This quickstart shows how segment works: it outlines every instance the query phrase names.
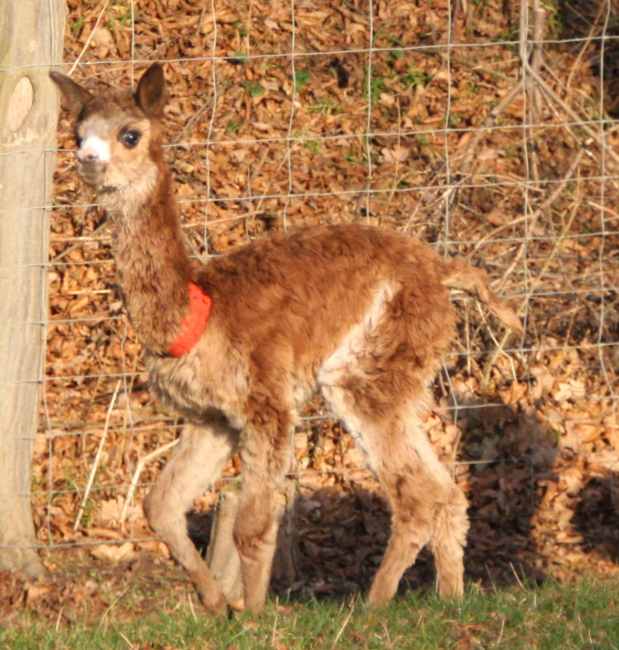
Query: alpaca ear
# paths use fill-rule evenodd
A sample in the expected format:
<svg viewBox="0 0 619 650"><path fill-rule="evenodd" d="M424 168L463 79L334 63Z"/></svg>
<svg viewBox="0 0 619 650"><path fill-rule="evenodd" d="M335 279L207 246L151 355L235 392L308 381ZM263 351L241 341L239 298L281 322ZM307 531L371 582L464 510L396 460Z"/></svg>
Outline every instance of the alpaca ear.
<svg viewBox="0 0 619 650"><path fill-rule="evenodd" d="M91 93L64 74L54 71L50 71L49 76L59 89L63 97L68 108L75 113L79 113L82 109L93 97Z"/></svg>
<svg viewBox="0 0 619 650"><path fill-rule="evenodd" d="M140 80L135 95L135 100L137 104L147 116L161 116L167 99L166 94L165 79L161 65L155 63L150 66L143 75Z"/></svg>

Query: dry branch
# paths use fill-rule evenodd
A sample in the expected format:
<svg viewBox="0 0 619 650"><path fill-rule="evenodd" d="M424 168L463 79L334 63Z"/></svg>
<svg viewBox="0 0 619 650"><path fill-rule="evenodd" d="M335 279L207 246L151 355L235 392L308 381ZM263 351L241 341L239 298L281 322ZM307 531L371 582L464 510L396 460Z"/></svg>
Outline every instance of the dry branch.
<svg viewBox="0 0 619 650"><path fill-rule="evenodd" d="M151 462L171 449L178 444L179 440L176 439L156 449L152 452L141 458L136 467L124 502L120 518L120 525L123 526L125 521L136 490L138 485L141 474L146 466Z"/></svg>
<svg viewBox="0 0 619 650"><path fill-rule="evenodd" d="M83 498L77 514L73 529L78 530L90 493L99 464L101 456L107 437L112 412L114 408L121 384L121 379L117 383L106 414L106 418L102 434L91 470L86 486Z"/></svg>

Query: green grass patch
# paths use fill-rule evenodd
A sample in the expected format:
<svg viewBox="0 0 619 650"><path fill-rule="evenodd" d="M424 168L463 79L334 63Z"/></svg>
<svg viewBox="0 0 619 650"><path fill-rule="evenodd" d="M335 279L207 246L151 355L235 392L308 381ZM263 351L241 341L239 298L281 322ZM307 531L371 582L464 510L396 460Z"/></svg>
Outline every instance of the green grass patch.
<svg viewBox="0 0 619 650"><path fill-rule="evenodd" d="M75 36L78 36L82 29L85 23L85 19L81 16L80 16L70 23L70 28L72 32Z"/></svg>
<svg viewBox="0 0 619 650"><path fill-rule="evenodd" d="M241 123L235 120L229 120L226 125L225 130L226 134L232 135L237 133L241 127Z"/></svg>
<svg viewBox="0 0 619 650"><path fill-rule="evenodd" d="M296 70L294 77L294 82L295 88L297 92L301 91L310 81L310 72L305 69Z"/></svg>
<svg viewBox="0 0 619 650"><path fill-rule="evenodd" d="M271 601L263 615L254 619L245 614L227 619L211 619L199 608L180 602L170 611L150 611L128 622L112 610L102 616L97 624L87 626L80 623L56 625L25 614L11 627L0 627L0 648L21 650L161 648L243 649L274 648L279 650L329 648L434 650L438 649L571 650L619 650L619 581L587 579L572 585L547 584L538 588L513 588L486 593L473 584L461 603L440 600L433 594L409 592L381 610L368 610L361 599L295 602Z"/></svg>
<svg viewBox="0 0 619 650"><path fill-rule="evenodd" d="M319 140L309 140L305 140L303 144L304 148L311 152L311 153L315 155L319 154L321 150L321 145Z"/></svg>
<svg viewBox="0 0 619 650"><path fill-rule="evenodd" d="M309 105L307 111L312 114L331 115L340 113L341 109L337 103L333 99L328 98L324 99L321 99Z"/></svg>
<svg viewBox="0 0 619 650"><path fill-rule="evenodd" d="M372 104L377 103L380 98L381 93L385 91L386 87L384 78L380 75L372 75L370 79L368 75L369 71L367 68L366 70L363 83L363 87L367 98L371 100Z"/></svg>
<svg viewBox="0 0 619 650"><path fill-rule="evenodd" d="M246 91L250 96L255 98L263 95L265 91L264 87L258 82L254 81L247 81L243 83L243 85Z"/></svg>
<svg viewBox="0 0 619 650"><path fill-rule="evenodd" d="M421 70L409 66L407 73L402 76L402 81L407 87L414 88L425 86L431 81L432 77L431 75Z"/></svg>
<svg viewBox="0 0 619 650"><path fill-rule="evenodd" d="M247 28L245 26L241 21L238 20L233 23L233 27L237 30L238 33L241 38L245 38L248 34Z"/></svg>
<svg viewBox="0 0 619 650"><path fill-rule="evenodd" d="M233 53L233 62L239 64L244 64L248 61L248 57L247 53L243 51L238 50Z"/></svg>

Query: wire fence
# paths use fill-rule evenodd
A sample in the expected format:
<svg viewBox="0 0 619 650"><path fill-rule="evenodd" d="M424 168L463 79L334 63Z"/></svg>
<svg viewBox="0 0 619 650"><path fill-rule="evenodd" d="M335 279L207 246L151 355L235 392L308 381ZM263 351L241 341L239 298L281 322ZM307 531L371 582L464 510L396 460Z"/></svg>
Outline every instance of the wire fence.
<svg viewBox="0 0 619 650"><path fill-rule="evenodd" d="M104 1L92 8L70 1L64 69L94 87L135 84L140 71L155 60L165 64L170 84L166 153L174 171L187 241L195 257L204 261L250 239L304 224L356 220L399 229L429 240L445 255L466 255L491 273L495 289L518 305L527 333L519 342L498 333L470 298L455 294L462 316L460 335L434 388L440 409L430 417L431 436L446 460L457 459L454 470L473 501L472 518L485 516L474 495L481 466L525 465L534 483L551 469L557 474L585 458L619 470L618 382L619 198L619 132L609 51L617 53L616 7L608 0L597 2L589 15L567 18L553 1L514 2L508 17L492 2L403 2L304 3L292 0L286 8L263 3L183 2L166 11L160 2ZM49 330L46 374L30 380L42 384L41 426L35 444L35 479L32 494L41 547L52 549L143 541L151 538L139 510L140 497L153 480L182 423L149 398L137 338L126 321L114 285L111 238L96 205L79 189L72 163L73 149L66 119L62 119L60 146L47 154L58 157L55 198L50 205L50 316L40 324ZM301 417L297 434L297 477L302 485L348 485L348 476L360 476L359 460L316 399ZM317 433L334 443L335 457L325 459ZM239 465L232 463L223 478L234 478ZM599 469L582 470L581 485ZM188 28L204 51L197 55ZM121 519L123 532L110 533ZM549 451L542 464L539 449Z"/></svg>

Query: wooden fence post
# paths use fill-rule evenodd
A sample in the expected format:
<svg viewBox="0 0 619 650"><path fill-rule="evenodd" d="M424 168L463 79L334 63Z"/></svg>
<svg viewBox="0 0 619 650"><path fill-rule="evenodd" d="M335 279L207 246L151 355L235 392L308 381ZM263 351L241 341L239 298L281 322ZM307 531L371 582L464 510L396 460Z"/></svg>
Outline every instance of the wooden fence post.
<svg viewBox="0 0 619 650"><path fill-rule="evenodd" d="M48 206L51 193L58 112L58 100L55 87L48 78L49 65L62 60L64 24L66 12L64 0L8 1L0 2L0 443L0 569L22 571L32 577L43 575L45 569L32 545L35 541L30 500L32 445L36 433L40 381L44 361L47 308Z"/></svg>

